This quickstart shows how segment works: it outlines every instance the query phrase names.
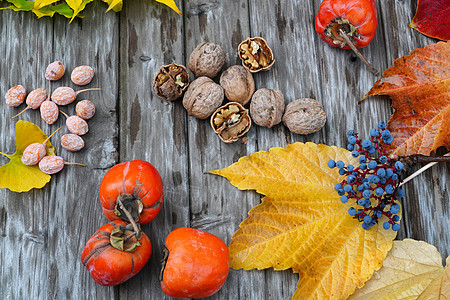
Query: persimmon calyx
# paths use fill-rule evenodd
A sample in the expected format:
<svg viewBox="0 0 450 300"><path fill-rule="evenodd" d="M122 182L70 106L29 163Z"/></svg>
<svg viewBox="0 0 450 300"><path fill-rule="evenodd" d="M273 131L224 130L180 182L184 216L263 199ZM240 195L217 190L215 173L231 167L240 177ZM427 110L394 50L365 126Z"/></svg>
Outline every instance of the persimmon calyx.
<svg viewBox="0 0 450 300"><path fill-rule="evenodd" d="M139 221L139 216L143 210L143 204L141 200L134 195L133 194L125 193L121 193L123 194L119 194L114 211L115 215L128 222L131 222L128 217L124 211L121 207L120 202L122 203L124 207L128 210L134 221L137 222Z"/></svg>
<svg viewBox="0 0 450 300"><path fill-rule="evenodd" d="M142 231L136 232L131 224L125 225L127 226L121 225L117 226L116 228L111 231L110 238L110 244L115 248L119 250L130 252L134 252L141 244L139 241L142 236Z"/></svg>
<svg viewBox="0 0 450 300"><path fill-rule="evenodd" d="M326 26L324 34L333 40L333 43L338 45L342 48L349 44L342 38L339 31L343 31L349 38L355 38L360 37L356 27L351 24L349 20L338 17L331 20L331 23Z"/></svg>

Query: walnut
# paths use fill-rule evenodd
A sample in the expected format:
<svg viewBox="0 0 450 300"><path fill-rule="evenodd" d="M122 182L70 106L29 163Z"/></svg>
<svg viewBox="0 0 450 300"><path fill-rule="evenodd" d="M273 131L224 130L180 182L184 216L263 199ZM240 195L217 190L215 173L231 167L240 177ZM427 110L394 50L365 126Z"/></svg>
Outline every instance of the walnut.
<svg viewBox="0 0 450 300"><path fill-rule="evenodd" d="M240 103L234 102L230 102L225 105L218 108L213 114L211 118L211 125L213 129L218 135L221 140L226 143L231 143L236 141L242 136L250 129L251 125L251 120L248 114L248 110L243 107Z"/></svg>
<svg viewBox="0 0 450 300"><path fill-rule="evenodd" d="M153 81L153 88L157 95L162 98L172 101L177 99L181 97L183 93L187 88L189 84L189 75L186 68L184 66L176 64L167 65L161 66Z"/></svg>
<svg viewBox="0 0 450 300"><path fill-rule="evenodd" d="M225 62L226 58L226 54L223 49L220 45L208 42L205 42L200 44L194 49L189 58L188 66L191 71L198 77L202 76L206 76L212 78L216 76L222 68Z"/></svg>
<svg viewBox="0 0 450 300"><path fill-rule="evenodd" d="M251 72L258 72L262 70L268 70L274 64L274 60L273 53L267 43L263 38L259 37L255 37L253 38L247 38L246 40L239 44L238 49L239 56L242 61L242 65L246 68Z"/></svg>
<svg viewBox="0 0 450 300"><path fill-rule="evenodd" d="M247 104L250 100L255 90L255 85L252 74L248 70L243 67L238 65L235 65L230 67L221 74L220 80L220 84L224 89L226 98L232 102L237 102L243 105Z"/></svg>
<svg viewBox="0 0 450 300"><path fill-rule="evenodd" d="M206 119L220 106L223 101L224 97L224 93L223 88L208 77L202 76L193 81L189 86L183 98L183 105L186 109L189 115L193 116L200 119Z"/></svg>
<svg viewBox="0 0 450 300"><path fill-rule="evenodd" d="M250 114L254 123L260 126L264 126L270 128L280 123L282 118L285 106L283 94L279 90L275 89L269 89L263 88L258 90L253 94L250 105Z"/></svg>
<svg viewBox="0 0 450 300"><path fill-rule="evenodd" d="M312 133L317 131L321 129L324 125L326 121L326 114L321 104L314 99L306 98L301 98L303 99L296 100L292 102L287 105L282 120L291 132L304 135Z"/></svg>

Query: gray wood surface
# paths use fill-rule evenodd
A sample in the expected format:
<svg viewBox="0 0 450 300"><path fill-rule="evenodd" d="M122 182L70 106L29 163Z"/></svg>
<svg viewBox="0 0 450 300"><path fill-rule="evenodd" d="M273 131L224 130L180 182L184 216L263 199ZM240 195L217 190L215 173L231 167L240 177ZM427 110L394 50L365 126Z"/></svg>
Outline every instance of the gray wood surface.
<svg viewBox="0 0 450 300"><path fill-rule="evenodd" d="M24 84L28 90L46 86L44 72L47 65L54 60L60 60L66 65L66 75L51 86L74 86L70 81L70 72L75 66L86 64L94 67L96 75L88 87L100 87L102 91L91 91L79 96L96 103L97 113L89 122L90 132L85 136L86 148L77 153L69 153L60 146L59 139L67 130L61 130L52 139L58 153L68 161L84 163L87 167L68 166L51 180L43 189L22 193L0 190L0 293L4 299L168 299L161 290L158 279L165 237L175 228L187 226L208 231L220 237L228 244L250 208L260 203L260 196L254 192L237 190L225 178L203 174L209 170L225 167L254 152L299 141L321 143L346 147L346 131L353 128L366 133L380 120L388 120L392 111L387 97L371 97L358 106L357 101L369 90L377 79L351 52L333 48L324 43L314 29L314 19L321 1L221 0L176 0L182 16L151 0L125 1L122 13L106 12L106 5L100 1L90 4L84 12L85 18L70 23L62 17L36 19L31 13L0 11L0 95L16 84ZM298 98L311 97L322 103L327 114L327 122L324 128L315 134L304 136L292 134L281 124L270 129L254 126L247 134L248 142L222 143L212 130L208 121L188 116L180 101L167 102L157 97L151 87L153 78L161 65L175 62L186 65L190 54L197 44L204 41L220 43L227 53L226 67L239 63L236 46L248 36L263 36L274 51L276 62L271 70L254 74L256 88L278 88L284 94L286 104ZM101 211L98 190L102 177L115 163L141 158L150 162L159 170L164 182L164 201L162 210L153 222L142 227L152 241L153 253L150 261L141 272L125 283L116 287L104 287L95 283L80 261L81 252L86 242L96 229L107 222ZM445 258L450 252L449 166L441 163L404 186L408 195L404 198L402 227L397 238L411 237L435 245ZM370 45L360 51L381 71L391 66L394 59L407 54L413 49L436 42L407 27L415 12L416 1L377 1L379 24L375 38ZM225 286L210 299L290 299L296 288L298 277L290 271L276 272L270 269L262 271L231 270ZM19 110L7 107L2 99L0 106L0 151L13 154L15 120L8 119ZM19 118L38 124L47 135L65 123L62 116L55 125L49 126L42 122L38 111L28 111ZM74 104L62 109L70 114L74 114ZM7 159L0 156L0 164L7 164Z"/></svg>

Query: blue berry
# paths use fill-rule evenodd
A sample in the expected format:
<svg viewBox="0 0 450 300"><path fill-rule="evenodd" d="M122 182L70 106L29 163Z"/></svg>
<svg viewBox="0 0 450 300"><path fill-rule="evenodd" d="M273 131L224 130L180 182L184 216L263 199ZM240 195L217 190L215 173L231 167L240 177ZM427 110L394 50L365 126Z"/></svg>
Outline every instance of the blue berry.
<svg viewBox="0 0 450 300"><path fill-rule="evenodd" d="M391 144L393 141L393 137L391 136L387 138L383 138L383 142L386 144Z"/></svg>
<svg viewBox="0 0 450 300"><path fill-rule="evenodd" d="M349 130L348 133L349 136L355 135L353 134L355 133L354 130Z"/></svg>
<svg viewBox="0 0 450 300"><path fill-rule="evenodd" d="M385 186L385 190L387 194L392 194L394 191L394 187L391 185L389 184Z"/></svg>
<svg viewBox="0 0 450 300"><path fill-rule="evenodd" d="M352 144L348 144L347 147L348 150L350 151L354 150L354 145Z"/></svg>
<svg viewBox="0 0 450 300"><path fill-rule="evenodd" d="M390 227L390 223L388 222L384 222L383 224L383 228L386 230L388 230Z"/></svg>
<svg viewBox="0 0 450 300"><path fill-rule="evenodd" d="M368 149L367 150L369 154L374 154L376 152L376 148L373 146Z"/></svg>
<svg viewBox="0 0 450 300"><path fill-rule="evenodd" d="M362 223L362 227L363 229L368 230L370 227L370 225L366 223Z"/></svg>
<svg viewBox="0 0 450 300"><path fill-rule="evenodd" d="M364 198L368 199L371 197L371 193L370 190L364 190L362 194L362 195Z"/></svg>
<svg viewBox="0 0 450 300"><path fill-rule="evenodd" d="M389 130L384 130L381 132L381 136L383 139L384 140L392 136L391 135L391 134Z"/></svg>
<svg viewBox="0 0 450 300"><path fill-rule="evenodd" d="M385 176L386 178L390 178L394 173L392 169L388 168L387 170L386 168L386 175Z"/></svg>
<svg viewBox="0 0 450 300"><path fill-rule="evenodd" d="M363 163L360 165L361 170L363 170L367 169L367 164Z"/></svg>
<svg viewBox="0 0 450 300"><path fill-rule="evenodd" d="M353 136L349 136L348 141L350 144L355 144L357 140L355 136L351 135Z"/></svg>
<svg viewBox="0 0 450 300"><path fill-rule="evenodd" d="M371 141L366 139L367 140L363 140L361 145L362 145L363 148L367 148L366 149L371 147L372 146L372 142Z"/></svg>
<svg viewBox="0 0 450 300"><path fill-rule="evenodd" d="M358 200L357 203L358 205L363 206L364 206L365 202L366 202L365 199L362 198Z"/></svg>
<svg viewBox="0 0 450 300"><path fill-rule="evenodd" d="M345 194L345 191L343 189L339 189L338 191L338 195L341 196Z"/></svg>
<svg viewBox="0 0 450 300"><path fill-rule="evenodd" d="M366 190L370 189L370 183L366 182L364 182L363 185L363 189Z"/></svg>
<svg viewBox="0 0 450 300"><path fill-rule="evenodd" d="M347 203L348 201L348 197L344 195L340 197L341 202L343 203Z"/></svg>
<svg viewBox="0 0 450 300"><path fill-rule="evenodd" d="M363 191L364 190L364 186L363 185L359 185L358 187L357 185L357 191Z"/></svg>
<svg viewBox="0 0 450 300"><path fill-rule="evenodd" d="M398 175L394 173L391 177L392 180L397 181L398 179Z"/></svg>
<svg viewBox="0 0 450 300"><path fill-rule="evenodd" d="M371 205L371 201L370 200L366 200L363 206L366 208L370 207Z"/></svg>
<svg viewBox="0 0 450 300"><path fill-rule="evenodd" d="M366 161L366 157L364 156L360 156L359 159L359 163L365 163Z"/></svg>
<svg viewBox="0 0 450 300"><path fill-rule="evenodd" d="M352 216L356 215L356 209L352 207L350 208L349 208L348 212L350 216Z"/></svg>
<svg viewBox="0 0 450 300"><path fill-rule="evenodd" d="M350 165L347 166L347 170L351 172L352 171L354 170L354 166L350 164Z"/></svg>
<svg viewBox="0 0 450 300"><path fill-rule="evenodd" d="M386 184L387 180L386 178L380 178L380 184L384 184L382 185Z"/></svg>
<svg viewBox="0 0 450 300"><path fill-rule="evenodd" d="M369 175L369 182L375 183L375 184L380 182L380 178L376 175Z"/></svg>
<svg viewBox="0 0 450 300"><path fill-rule="evenodd" d="M392 230L397 231L400 229L400 225L397 223L396 223L392 225Z"/></svg>
<svg viewBox="0 0 450 300"><path fill-rule="evenodd" d="M384 192L383 188L379 187L375 189L375 193L377 196L381 196L385 193Z"/></svg>
<svg viewBox="0 0 450 300"><path fill-rule="evenodd" d="M339 189L342 189L342 184L340 183L336 183L334 187L334 188L337 192Z"/></svg>
<svg viewBox="0 0 450 300"><path fill-rule="evenodd" d="M378 163L374 160L371 160L368 164L368 168L372 169L376 168L377 164Z"/></svg>
<svg viewBox="0 0 450 300"><path fill-rule="evenodd" d="M355 150L353 151L352 152L352 156L354 157L358 157L359 155L359 151Z"/></svg>
<svg viewBox="0 0 450 300"><path fill-rule="evenodd" d="M400 218L398 215L395 215L392 217L393 221L398 222Z"/></svg>
<svg viewBox="0 0 450 300"><path fill-rule="evenodd" d="M356 177L354 175L351 175L347 176L347 182L352 183L354 183L356 181Z"/></svg>
<svg viewBox="0 0 450 300"><path fill-rule="evenodd" d="M352 186L348 184L344 186L343 190L348 193L352 190Z"/></svg>
<svg viewBox="0 0 450 300"><path fill-rule="evenodd" d="M385 203L382 203L378 206L382 209L384 209L386 205Z"/></svg>
<svg viewBox="0 0 450 300"><path fill-rule="evenodd" d="M344 168L345 165L343 161L340 160L336 162L336 167L340 169Z"/></svg>
<svg viewBox="0 0 450 300"><path fill-rule="evenodd" d="M377 129L371 129L370 131L370 135L373 137L377 137L379 134L379 130Z"/></svg>
<svg viewBox="0 0 450 300"><path fill-rule="evenodd" d="M382 211L378 210L378 212L377 210L375 214L377 218L381 218L382 215Z"/></svg>
<svg viewBox="0 0 450 300"><path fill-rule="evenodd" d="M333 160L329 160L328 163L328 167L332 169L333 168L336 166L336 162Z"/></svg>
<svg viewBox="0 0 450 300"><path fill-rule="evenodd" d="M381 168L377 170L377 176L381 178L384 177L385 177L386 173L385 169Z"/></svg>
<svg viewBox="0 0 450 300"><path fill-rule="evenodd" d="M345 169L341 168L343 169L339 169L339 175L345 175L346 172Z"/></svg>
<svg viewBox="0 0 450 300"><path fill-rule="evenodd" d="M397 192L399 197L404 197L405 195L405 194L404 190L400 189L399 188Z"/></svg>
<svg viewBox="0 0 450 300"><path fill-rule="evenodd" d="M392 206L391 204L390 211L392 214L396 214L398 213L400 208L398 204L393 204Z"/></svg>
<svg viewBox="0 0 450 300"><path fill-rule="evenodd" d="M365 217L364 215L363 221L366 223L371 223L372 221L372 217L368 215L366 215Z"/></svg>
<svg viewBox="0 0 450 300"><path fill-rule="evenodd" d="M358 209L357 214L360 214L364 211L362 209Z"/></svg>
<svg viewBox="0 0 450 300"><path fill-rule="evenodd" d="M404 165L401 161L396 161L394 167L395 165L396 170L401 171L403 169Z"/></svg>
<svg viewBox="0 0 450 300"><path fill-rule="evenodd" d="M386 163L388 160L387 156L383 155L384 156L380 156L379 159L381 163Z"/></svg>
<svg viewBox="0 0 450 300"><path fill-rule="evenodd" d="M386 128L386 123L382 121L378 123L378 128L382 130Z"/></svg>

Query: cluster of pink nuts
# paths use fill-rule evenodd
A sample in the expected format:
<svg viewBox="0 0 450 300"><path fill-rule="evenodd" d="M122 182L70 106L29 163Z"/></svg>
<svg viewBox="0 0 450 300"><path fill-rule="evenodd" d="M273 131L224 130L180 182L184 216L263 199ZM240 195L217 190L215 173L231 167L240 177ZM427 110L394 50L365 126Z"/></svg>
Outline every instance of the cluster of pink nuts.
<svg viewBox="0 0 450 300"><path fill-rule="evenodd" d="M217 83L213 80L219 73L226 62L226 54L220 45L208 42L201 43L195 48L189 58L188 67L197 78L190 83L189 76L186 66L175 64L161 66L153 81L153 88L157 95L166 100L172 101L183 97L183 104L189 115L202 119L210 118L210 124L221 140L227 143L235 142L249 130L253 121L257 125L270 128L282 122L291 132L299 134L309 134L320 130L326 122L326 115L321 104L313 99L305 98L293 101L286 106L281 90L262 88L255 91L255 84L252 73L270 69L275 61L272 51L265 40L260 37L248 38L238 45L238 53L243 65L233 65L223 71ZM225 98L229 101L222 105Z"/></svg>
<svg viewBox="0 0 450 300"><path fill-rule="evenodd" d="M95 112L95 105L89 100L82 100L77 102L76 107L76 115L70 116L60 110L60 106L65 106L73 103L76 99L78 94L87 91L100 89L94 88L80 90L76 92L70 87L58 87L51 94L51 89L50 82L59 80L64 76L65 72L64 65L59 61L54 61L46 67L45 76L49 83L48 91L44 88L38 88L33 90L27 95L24 85L17 85L8 90L5 96L5 101L8 106L14 107L18 107L25 102L27 106L25 109L11 118L17 117L28 109L39 109L42 120L49 125L56 123L60 113L66 117L66 125L69 132L61 137L61 144L63 148L69 151L78 151L84 148L85 142L81 136L87 133L89 129L88 125L86 121L94 116ZM36 143L29 145L25 150L21 161L26 165L34 165L39 164L40 169L47 174L53 174L60 171L66 163L60 156L46 156L46 140L43 144ZM83 65L74 68L71 74L71 79L73 83L79 86L83 86L89 84L92 80L94 76L94 71L92 67Z"/></svg>

